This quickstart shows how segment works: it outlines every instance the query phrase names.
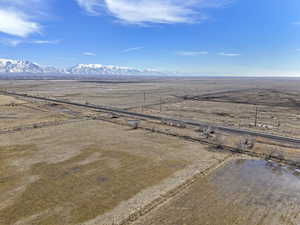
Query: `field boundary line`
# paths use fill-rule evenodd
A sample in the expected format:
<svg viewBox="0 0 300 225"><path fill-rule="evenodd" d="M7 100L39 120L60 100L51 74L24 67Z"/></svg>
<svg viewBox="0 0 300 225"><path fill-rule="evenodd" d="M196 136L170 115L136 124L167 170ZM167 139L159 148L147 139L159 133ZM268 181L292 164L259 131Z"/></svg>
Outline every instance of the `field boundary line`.
<svg viewBox="0 0 300 225"><path fill-rule="evenodd" d="M162 195L156 199L155 199L147 205L141 209L135 212L130 215L125 219L119 223L117 224L120 225L129 225L135 222L142 217L148 214L169 201L170 201L192 186L195 182L204 177L208 175L213 171L219 168L224 165L231 160L232 160L233 156L232 154L225 157L225 158L209 167L204 170L197 173L179 185L175 188L167 192L166 194Z"/></svg>

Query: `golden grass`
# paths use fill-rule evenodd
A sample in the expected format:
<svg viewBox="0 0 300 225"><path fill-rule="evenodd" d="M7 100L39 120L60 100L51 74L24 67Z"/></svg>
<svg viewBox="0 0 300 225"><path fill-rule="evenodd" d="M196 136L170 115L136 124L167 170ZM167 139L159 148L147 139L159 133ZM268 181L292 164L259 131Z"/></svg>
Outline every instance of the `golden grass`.
<svg viewBox="0 0 300 225"><path fill-rule="evenodd" d="M13 104L11 103L16 104L21 104L26 102L21 100L20 100L10 96L0 95L0 105L4 105Z"/></svg>
<svg viewBox="0 0 300 225"><path fill-rule="evenodd" d="M0 194L5 192L16 186L16 185L20 180L24 174L16 170L16 168L10 164L11 161L16 159L18 158L31 156L30 155L37 150L35 145L14 145L12 146L4 146L0 147Z"/></svg>
<svg viewBox="0 0 300 225"><path fill-rule="evenodd" d="M153 160L119 151L109 151L101 149L96 146L92 146L84 150L78 155L66 161L54 164L40 163L33 166L30 173L41 177L37 181L28 185L24 193L11 205L0 211L0 217L6 225L13 224L20 220L27 218L34 215L42 215L34 217L27 224L51 225L76 224L92 219L104 213L118 205L121 201L128 200L142 190L158 183L179 169L185 166L185 162L175 161L162 161L154 162ZM85 164L79 163L96 152L101 153L101 157L95 161ZM112 160L119 162L117 167L112 167L109 162Z"/></svg>

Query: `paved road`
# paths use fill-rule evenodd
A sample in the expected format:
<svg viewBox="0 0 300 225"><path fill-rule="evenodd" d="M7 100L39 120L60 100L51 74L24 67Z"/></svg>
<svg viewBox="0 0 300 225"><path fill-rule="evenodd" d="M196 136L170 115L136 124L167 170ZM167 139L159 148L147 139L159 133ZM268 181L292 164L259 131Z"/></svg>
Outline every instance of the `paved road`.
<svg viewBox="0 0 300 225"><path fill-rule="evenodd" d="M90 104L84 104L63 100L47 98L43 97L24 94L4 91L0 91L2 94L15 96L24 97L35 99L51 102L61 103L66 104L93 109L101 110L103 111L121 114L138 118L149 119L161 121L172 121L176 123L183 123L187 125L198 127L211 127L211 128L230 133L233 133L241 135L247 135L256 137L260 137L270 139L275 141L284 142L295 144L300 144L300 139L293 138L264 133L253 131L234 128L220 126L197 121L187 120L181 120L172 118L168 118L159 116L145 114L133 112L128 111L111 107L102 106Z"/></svg>

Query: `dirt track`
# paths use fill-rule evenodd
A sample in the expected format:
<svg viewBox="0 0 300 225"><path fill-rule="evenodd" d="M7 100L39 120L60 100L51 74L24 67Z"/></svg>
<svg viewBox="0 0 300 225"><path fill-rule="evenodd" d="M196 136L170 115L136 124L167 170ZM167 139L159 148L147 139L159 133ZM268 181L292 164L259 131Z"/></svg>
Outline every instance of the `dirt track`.
<svg viewBox="0 0 300 225"><path fill-rule="evenodd" d="M204 137L195 129L174 127L152 121L141 121L142 129L134 130L127 126L127 117L114 118L102 113L59 104L47 104L22 100L15 104L0 104L0 122L1 130L13 130L15 132L0 134L0 225L59 225L71 224L98 225L127 224L150 225L199 224L299 225L300 190L299 169L276 163L233 154L213 145L207 145L197 139ZM145 111L160 115L175 115L179 118L199 117L208 121L214 121L219 124L232 123L240 118L247 122L239 125L244 126L252 120L253 105L246 104L193 101L176 101L178 96L186 94L201 94L229 91L235 92L234 85L245 90L255 86L255 80L242 81L202 79L188 79L157 82L99 83L64 81L9 81L1 82L0 87L8 87L17 91L85 103L86 100L92 103L123 108L133 107L133 111L142 111L138 108L143 102L143 91L148 91ZM280 133L286 129L286 135L298 136L298 112L291 108L281 107L262 106L259 123L276 122L280 118L283 128L270 131ZM278 145L259 138L252 149L253 153L268 155L272 154L294 160L300 160L299 150L291 145ZM269 84L276 89L290 88L287 92L295 92L296 97L299 85L294 81L275 81L271 84L263 80L258 88L263 88ZM235 146L242 137L226 135L221 140L226 144ZM163 105L160 113L158 104L161 94L164 99L170 99L169 103ZM14 130L14 128L31 126L32 129ZM99 120L82 120L82 118L99 118ZM207 141L218 141L213 137ZM53 124L57 126L41 126ZM9 99L10 102L19 99ZM77 123L67 123L73 120ZM104 122L100 119L113 122Z"/></svg>
<svg viewBox="0 0 300 225"><path fill-rule="evenodd" d="M300 171L280 165L258 160L239 159L232 161L223 167L218 169L209 176L201 178L190 188L165 204L139 220L133 225L152 225L156 224L165 225L181 224L202 225L206 224L241 225L247 224L248 225L298 225L300 221L299 207L300 203Z"/></svg>

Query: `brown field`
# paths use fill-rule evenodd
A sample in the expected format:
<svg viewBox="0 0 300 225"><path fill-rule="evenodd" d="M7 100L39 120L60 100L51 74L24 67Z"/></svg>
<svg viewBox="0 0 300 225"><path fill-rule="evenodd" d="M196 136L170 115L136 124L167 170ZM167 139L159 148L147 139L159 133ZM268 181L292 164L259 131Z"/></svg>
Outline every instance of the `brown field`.
<svg viewBox="0 0 300 225"><path fill-rule="evenodd" d="M69 118L65 115L51 112L52 111L41 110L37 107L28 107L28 105L22 104L23 105L9 106L0 106L1 113L0 116L0 130L9 130L18 127L22 128L32 124L38 123L57 122L66 120Z"/></svg>
<svg viewBox="0 0 300 225"><path fill-rule="evenodd" d="M300 92L299 87L300 83L300 79L266 78L189 78L181 79L170 78L160 79L142 79L137 82L128 82L115 80L110 82L106 80L85 82L79 81L4 81L0 83L0 88L37 95L62 99L67 99L75 102L88 103L114 107L153 114L158 114L178 118L192 119L199 121L207 122L229 126L261 131L286 136L300 137ZM255 122L256 106L258 109L257 126L254 127ZM144 102L144 92L146 98Z"/></svg>
<svg viewBox="0 0 300 225"><path fill-rule="evenodd" d="M128 127L128 117L110 118L109 114L79 107L0 95L0 225L56 225L81 224L86 225L165 224L172 225L197 224L217 225L221 224L294 225L300 224L300 180L298 168L286 165L287 160L300 163L300 151L299 146L275 142L260 138L254 139L254 145L247 150L256 154L258 158L229 152L224 147L237 147L246 137L217 132L209 137L192 127L180 128L149 120L141 121L139 129ZM69 81L37 81L0 81L0 88L28 94L115 107L134 111L250 129L292 137L300 137L299 90L300 80L276 79L233 78L229 79L189 78L182 79L168 78L161 79L153 78L133 82L103 81L91 82ZM284 160L280 162L262 160L272 155ZM256 107L258 107L257 127L253 126Z"/></svg>
<svg viewBox="0 0 300 225"><path fill-rule="evenodd" d="M86 222L93 219L101 221L98 217L108 212L118 206L116 214L121 216L127 211L141 207L158 197L160 193L166 192L190 177L200 170L204 170L223 159L227 154L214 153L206 151L204 146L194 143L187 142L174 138L158 135L137 130L137 131L111 124L97 121L83 121L59 126L28 130L0 136L1 145L0 150L1 167L0 190L0 224L74 224ZM127 201L133 201L132 208L122 207Z"/></svg>
<svg viewBox="0 0 300 225"><path fill-rule="evenodd" d="M0 95L0 106L13 105L25 103L25 101L19 100L13 97Z"/></svg>
<svg viewBox="0 0 300 225"><path fill-rule="evenodd" d="M144 225L157 224L166 225L181 224L200 225L204 224L241 225L245 224L250 225L258 225L299 224L300 218L300 171L295 169L259 160L238 159L231 161L223 167L218 169L209 176L199 179L191 188L170 201L160 208L158 208L148 215L134 224L137 225Z"/></svg>

